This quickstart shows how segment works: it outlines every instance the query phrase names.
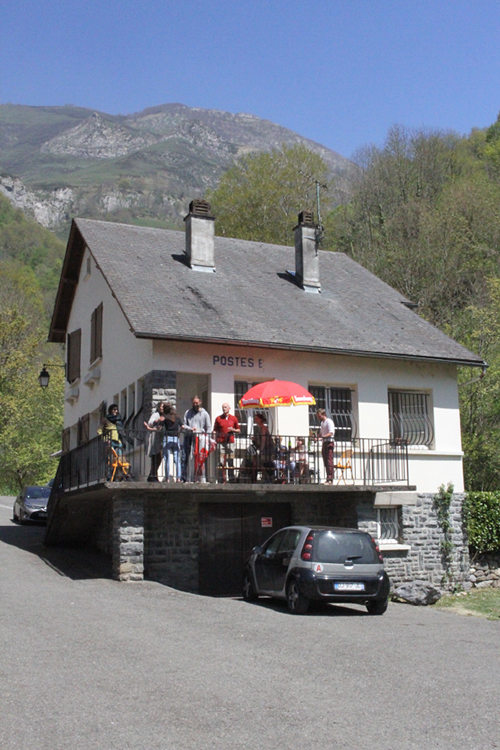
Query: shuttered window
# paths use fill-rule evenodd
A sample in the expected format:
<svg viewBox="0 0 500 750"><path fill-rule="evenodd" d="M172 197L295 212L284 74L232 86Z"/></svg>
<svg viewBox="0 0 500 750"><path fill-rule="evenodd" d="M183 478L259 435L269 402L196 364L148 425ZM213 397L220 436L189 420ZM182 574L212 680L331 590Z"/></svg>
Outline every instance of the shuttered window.
<svg viewBox="0 0 500 750"><path fill-rule="evenodd" d="M65 453L69 451L70 449L70 428L65 428L62 432L62 452Z"/></svg>
<svg viewBox="0 0 500 750"><path fill-rule="evenodd" d="M81 343L81 328L67 335L67 379L70 384L79 378L80 378Z"/></svg>
<svg viewBox="0 0 500 750"><path fill-rule="evenodd" d="M90 363L92 363L96 360L102 357L102 334L103 312L103 307L102 303L93 311L91 318L91 330L90 353Z"/></svg>
<svg viewBox="0 0 500 750"><path fill-rule="evenodd" d="M79 419L78 424L78 432L77 439L78 445L89 441L89 437L90 414L85 414Z"/></svg>

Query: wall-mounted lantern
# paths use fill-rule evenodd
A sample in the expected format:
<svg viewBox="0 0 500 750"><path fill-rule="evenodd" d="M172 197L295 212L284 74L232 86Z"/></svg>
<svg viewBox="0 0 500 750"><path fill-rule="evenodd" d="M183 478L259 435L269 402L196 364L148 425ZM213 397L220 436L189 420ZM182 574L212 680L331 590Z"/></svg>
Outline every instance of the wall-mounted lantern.
<svg viewBox="0 0 500 750"><path fill-rule="evenodd" d="M46 368L49 367L63 367L66 373L66 364L43 364L42 370L38 376L39 384L41 388L47 388L49 384L50 376Z"/></svg>

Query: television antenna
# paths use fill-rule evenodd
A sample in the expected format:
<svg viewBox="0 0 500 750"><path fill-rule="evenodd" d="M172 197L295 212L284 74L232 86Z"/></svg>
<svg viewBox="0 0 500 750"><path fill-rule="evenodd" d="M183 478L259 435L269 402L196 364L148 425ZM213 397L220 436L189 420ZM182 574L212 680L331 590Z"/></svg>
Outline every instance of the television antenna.
<svg viewBox="0 0 500 750"><path fill-rule="evenodd" d="M299 169L298 172L312 182L316 187L316 191L317 211L318 221L315 234L316 247L320 246L324 237L325 230L322 221L320 199L320 188L328 189L327 185L321 182L316 178L309 174Z"/></svg>

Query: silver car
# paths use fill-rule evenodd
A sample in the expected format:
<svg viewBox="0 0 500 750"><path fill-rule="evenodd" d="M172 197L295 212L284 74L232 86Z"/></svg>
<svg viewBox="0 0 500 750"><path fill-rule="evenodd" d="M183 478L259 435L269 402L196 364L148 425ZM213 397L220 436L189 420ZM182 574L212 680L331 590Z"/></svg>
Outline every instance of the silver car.
<svg viewBox="0 0 500 750"><path fill-rule="evenodd" d="M21 524L27 521L46 521L47 517L47 505L51 491L51 487L47 486L26 486L16 498L13 508L13 520Z"/></svg>
<svg viewBox="0 0 500 750"><path fill-rule="evenodd" d="M247 601L254 601L260 596L269 596L286 601L290 612L297 614L305 614L311 601L364 604L370 614L381 615L387 610L390 585L388 577L384 569L383 558L374 540L368 533L354 529L316 526L292 526L281 529L260 546L256 547L245 565L243 576L243 598Z"/></svg>

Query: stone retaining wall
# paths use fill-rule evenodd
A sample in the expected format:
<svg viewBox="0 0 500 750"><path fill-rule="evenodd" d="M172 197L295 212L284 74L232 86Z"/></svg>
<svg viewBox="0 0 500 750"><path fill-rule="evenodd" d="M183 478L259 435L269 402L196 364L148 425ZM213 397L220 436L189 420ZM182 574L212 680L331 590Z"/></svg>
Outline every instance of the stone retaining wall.
<svg viewBox="0 0 500 750"><path fill-rule="evenodd" d="M488 553L480 555L476 555L471 561L470 566L470 581L473 588L500 588L500 551L495 553Z"/></svg>
<svg viewBox="0 0 500 750"><path fill-rule="evenodd" d="M469 556L466 533L462 517L462 506L465 494L454 494L450 508L450 520L452 524L451 540L453 544L451 562L447 565L441 550L444 535L438 523L436 511L434 507L434 494L418 494L415 504L404 505L399 509L401 535L399 540L401 548L407 545L408 549L383 550L385 566L393 587L417 579L426 581L443 590L451 590L458 588L470 589L469 570ZM366 500L358 505L358 526L373 535L377 534L376 509L371 502Z"/></svg>

